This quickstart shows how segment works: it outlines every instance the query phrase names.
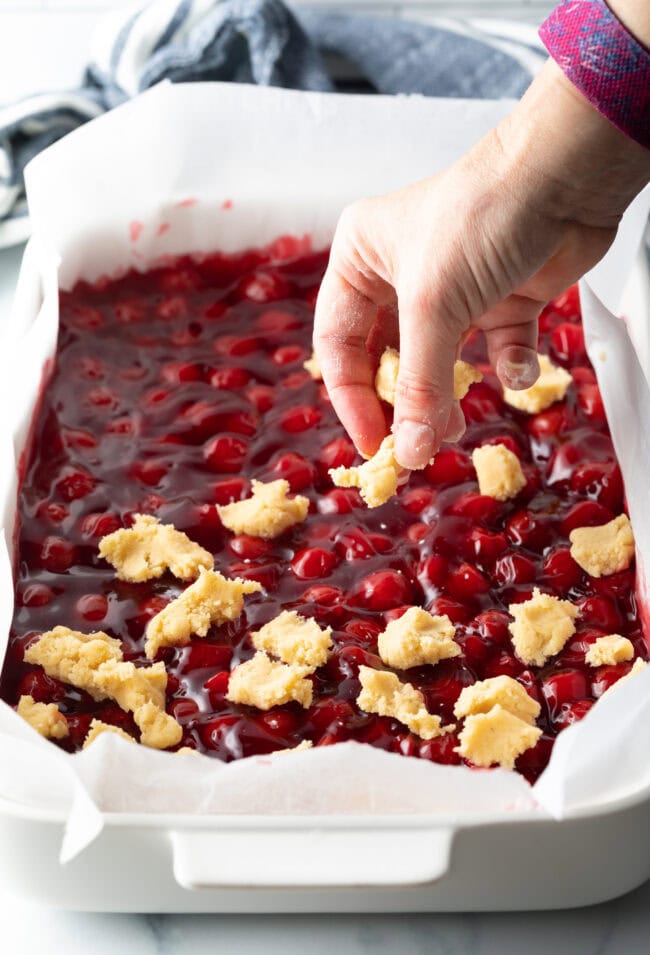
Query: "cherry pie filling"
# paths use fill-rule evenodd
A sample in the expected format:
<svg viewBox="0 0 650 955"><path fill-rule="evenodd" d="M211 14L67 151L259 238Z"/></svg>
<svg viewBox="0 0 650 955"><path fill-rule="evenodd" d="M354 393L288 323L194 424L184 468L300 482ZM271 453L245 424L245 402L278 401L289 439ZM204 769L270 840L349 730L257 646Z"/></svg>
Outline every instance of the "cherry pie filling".
<svg viewBox="0 0 650 955"><path fill-rule="evenodd" d="M356 489L334 488L328 469L362 463L332 410L325 387L302 367L311 354L313 307L328 255L311 253L303 241L285 237L263 249L177 260L160 268L90 284L82 282L60 296L61 321L56 366L40 401L20 488L16 605L0 691L11 706L27 693L37 702L54 702L68 719L69 735L55 743L70 752L80 749L94 717L139 737L133 717L111 701L101 702L23 662L24 652L42 633L60 624L82 631L102 630L122 641L125 660L144 665L145 624L185 587L170 575L143 583L124 583L98 554L98 541L142 512L174 525L214 554L219 572L260 582L264 591L247 597L242 617L180 647L159 650L168 672L167 709L184 727L180 747L190 747L225 761L296 746L305 739L317 746L352 740L439 763L460 764L457 732L425 741L394 719L360 711L358 667L386 668L377 654L377 637L389 622L414 604L452 619L461 655L397 674L423 692L429 712L452 724L454 705L463 687L499 674L514 677L541 705L541 739L517 759L516 768L532 783L545 768L558 732L584 717L596 700L631 668L631 663L593 667L584 658L596 638L616 632L628 638L641 658L648 657L637 609L633 569L593 579L571 558L568 535L573 528L603 524L624 511L623 486L594 372L586 355L575 287L543 310L539 348L574 378L565 399L532 416L506 405L478 335L468 342L462 356L485 374L461 402L468 429L458 445L444 446L429 467L417 474L386 505L368 510ZM249 635L287 608L332 628L333 651L313 676L313 705L289 703L264 712L226 700L230 670L256 652ZM529 599L534 588L572 601L579 609L575 635L542 667L526 666L515 657L508 628L508 605ZM249 497L252 478L269 482L279 477L311 501L309 518L272 540L228 532L214 507ZM485 443L504 444L521 458L527 484L514 499L502 503L479 493L470 451Z"/></svg>

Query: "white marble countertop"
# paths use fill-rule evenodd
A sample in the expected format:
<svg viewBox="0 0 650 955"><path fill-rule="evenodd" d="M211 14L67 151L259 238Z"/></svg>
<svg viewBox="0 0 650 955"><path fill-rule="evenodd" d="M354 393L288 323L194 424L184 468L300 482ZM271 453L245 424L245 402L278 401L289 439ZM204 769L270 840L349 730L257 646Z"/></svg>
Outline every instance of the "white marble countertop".
<svg viewBox="0 0 650 955"><path fill-rule="evenodd" d="M288 955L305 952L311 955L363 955L523 955L548 955L553 951L575 955L647 955L650 950L650 883L619 900L586 909L542 913L426 915L352 915L250 916L89 914L49 910L0 893L0 952L20 951L24 955L116 955L205 955ZM20 248L0 250L0 334L7 317L22 252Z"/></svg>

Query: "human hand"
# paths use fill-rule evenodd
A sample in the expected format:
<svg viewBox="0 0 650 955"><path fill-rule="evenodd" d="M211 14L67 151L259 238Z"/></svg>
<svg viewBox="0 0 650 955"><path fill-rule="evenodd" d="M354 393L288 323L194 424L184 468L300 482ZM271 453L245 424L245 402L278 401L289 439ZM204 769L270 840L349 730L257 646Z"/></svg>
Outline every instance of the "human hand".
<svg viewBox="0 0 650 955"><path fill-rule="evenodd" d="M474 326L484 331L491 363L506 388L528 388L537 378L537 318L545 303L581 276L601 258L613 240L622 212L650 177L650 154L612 127L574 89L550 62L513 113L455 164L441 174L387 196L357 202L344 211L336 231L329 264L317 301L314 340L316 353L334 408L362 454L372 455L387 432L384 414L374 389L374 372L385 345L399 346L400 368L394 412L395 451L398 462L408 468L421 468L432 458L443 440L457 440L465 429L462 414L453 397L453 364L468 330ZM590 148L599 145L596 159Z"/></svg>

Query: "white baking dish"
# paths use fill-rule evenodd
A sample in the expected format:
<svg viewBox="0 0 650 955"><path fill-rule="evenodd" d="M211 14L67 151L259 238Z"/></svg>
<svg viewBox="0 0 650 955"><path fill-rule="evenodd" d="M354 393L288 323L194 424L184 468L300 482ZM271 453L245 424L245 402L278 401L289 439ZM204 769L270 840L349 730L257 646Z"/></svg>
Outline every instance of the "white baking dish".
<svg viewBox="0 0 650 955"><path fill-rule="evenodd" d="M100 835L63 867L58 860L67 816L63 809L46 809L35 799L10 798L0 790L0 886L44 903L85 910L187 912L432 911L552 908L591 904L627 892L650 877L650 785L619 787L615 797L574 808L559 822L540 808L511 808L506 811L449 811L379 814L286 815L104 812ZM53 343L41 341L39 321L42 301L54 292L52 274L38 271L39 249L32 244L26 252L12 324L1 360L12 362L13 342L21 343L22 354L47 355ZM65 285L82 272L93 277L101 272L105 257L80 237L63 258L59 272ZM256 242L260 221L272 232L277 221L277 195L260 218L260 197L244 189L240 241ZM260 91L253 95L270 100L287 96L292 108L327 121L315 131L325 137L334 98ZM322 186L316 232L320 242L331 228L332 212L345 198L340 191L329 194L317 168L309 172ZM12 462L6 460L0 479L0 508L5 528L12 528L16 486ZM369 177L371 189L418 175L412 163L395 175L390 168L391 143ZM304 228L304 206L314 186L307 175L284 213L283 229L295 214L296 230ZM635 308L648 302L648 275L640 258L628 293ZM74 217L89 199L82 189L71 187L61 210ZM42 364L38 360L24 365L25 389L34 395ZM361 110L378 133L382 98L364 102ZM14 425L16 459L20 458L34 401L16 429ZM404 103L404 131L413 134L416 105ZM104 248L115 258L120 235L104 232ZM261 195L267 194L274 178L266 170L260 171ZM187 226L186 249L197 249L191 224ZM240 92L228 90L221 95L231 97L234 110ZM291 111L281 113L289 129L295 120ZM272 165L275 144L267 143L266 157ZM99 121L109 127L120 118L110 115ZM215 230L211 245L219 247L222 236ZM110 198L117 208L121 201L119 190ZM169 208L182 197L178 193L169 197ZM350 191L361 191L359 174ZM16 373L5 375L16 386ZM477 788L485 774L475 774ZM4 620L10 608L0 607ZM98 173L98 188L106 183ZM145 219L146 205L137 214Z"/></svg>

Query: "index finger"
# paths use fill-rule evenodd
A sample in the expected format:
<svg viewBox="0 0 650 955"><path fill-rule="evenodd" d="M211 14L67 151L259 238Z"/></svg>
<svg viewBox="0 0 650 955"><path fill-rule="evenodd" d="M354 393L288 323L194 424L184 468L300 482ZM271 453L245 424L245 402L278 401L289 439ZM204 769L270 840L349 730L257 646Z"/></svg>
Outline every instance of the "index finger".
<svg viewBox="0 0 650 955"><path fill-rule="evenodd" d="M322 282L316 305L314 328L314 348L327 390L335 411L359 451L366 456L374 454L387 432L385 417L374 387L374 371L367 348L368 336L377 317L378 305L352 285L330 264Z"/></svg>

